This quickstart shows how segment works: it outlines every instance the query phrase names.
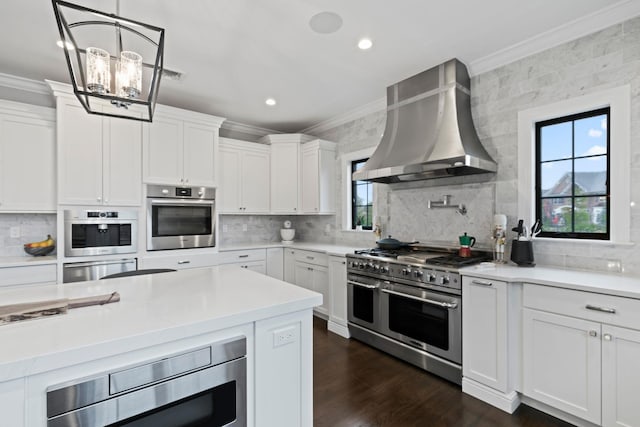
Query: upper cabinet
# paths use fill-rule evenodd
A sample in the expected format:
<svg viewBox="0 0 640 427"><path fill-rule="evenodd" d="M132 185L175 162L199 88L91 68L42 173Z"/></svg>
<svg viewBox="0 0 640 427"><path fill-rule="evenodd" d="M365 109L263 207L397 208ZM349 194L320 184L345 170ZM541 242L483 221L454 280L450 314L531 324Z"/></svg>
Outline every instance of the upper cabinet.
<svg viewBox="0 0 640 427"><path fill-rule="evenodd" d="M307 214L335 214L336 210L335 195L335 169L336 143L317 139L306 143L302 145L301 164L301 185L302 213Z"/></svg>
<svg viewBox="0 0 640 427"><path fill-rule="evenodd" d="M219 172L218 208L221 213L269 213L269 185L270 151L267 145L225 138L221 138L219 152L220 157Z"/></svg>
<svg viewBox="0 0 640 427"><path fill-rule="evenodd" d="M221 118L164 106L157 106L153 122L144 125L144 182L149 183L197 186L216 186L216 166L218 151L218 141L219 129L224 119Z"/></svg>
<svg viewBox="0 0 640 427"><path fill-rule="evenodd" d="M111 205L134 206L141 204L141 158L142 122L88 114L73 95L61 95L57 93L58 141L58 203L78 205ZM115 107L104 105L103 109L114 109Z"/></svg>
<svg viewBox="0 0 640 427"><path fill-rule="evenodd" d="M0 211L40 212L45 211L56 211L55 167L55 111L51 109L7 101L0 101Z"/></svg>

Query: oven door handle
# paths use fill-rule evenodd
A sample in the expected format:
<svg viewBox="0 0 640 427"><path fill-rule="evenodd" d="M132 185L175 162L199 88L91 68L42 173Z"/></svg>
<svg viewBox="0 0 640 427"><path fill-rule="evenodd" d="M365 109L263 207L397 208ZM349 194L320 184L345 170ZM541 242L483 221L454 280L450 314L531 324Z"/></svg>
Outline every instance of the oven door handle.
<svg viewBox="0 0 640 427"><path fill-rule="evenodd" d="M414 300L419 301L424 303L441 307L449 309L454 309L458 307L458 302L444 302L428 299L418 297L395 291L385 289L381 289L382 292Z"/></svg>
<svg viewBox="0 0 640 427"><path fill-rule="evenodd" d="M77 268L92 267L109 265L126 264L135 263L137 259L122 259L124 260L104 261L96 261L82 262L66 264L63 265L63 268Z"/></svg>
<svg viewBox="0 0 640 427"><path fill-rule="evenodd" d="M200 205L214 205L215 201L211 199L190 199L192 200L186 199L150 199L149 203L153 205L170 205L177 206Z"/></svg>
<svg viewBox="0 0 640 427"><path fill-rule="evenodd" d="M352 285L368 289L378 289L379 287L379 285L371 285L358 282L351 280L347 280L347 283Z"/></svg>

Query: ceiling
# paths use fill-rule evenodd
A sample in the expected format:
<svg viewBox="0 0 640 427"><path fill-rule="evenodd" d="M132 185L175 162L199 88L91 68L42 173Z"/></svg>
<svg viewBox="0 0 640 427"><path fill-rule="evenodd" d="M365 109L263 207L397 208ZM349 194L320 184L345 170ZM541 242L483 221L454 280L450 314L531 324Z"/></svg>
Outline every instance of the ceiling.
<svg viewBox="0 0 640 427"><path fill-rule="evenodd" d="M504 49L596 12L604 16L613 7L637 0L543 0L529 1L495 0L474 1L466 0L238 0L120 0L120 16L166 28L165 67L185 73L180 81L163 79L159 94L160 103L225 117L234 121L284 132L296 132L384 97L387 86L454 57L469 65ZM0 72L38 80L49 79L70 83L61 50L55 44L58 37L51 0L2 0ZM337 13L343 19L342 27L332 35L313 32L308 23L313 15L327 11ZM72 0L77 4L110 13L116 12L116 0ZM362 37L370 37L374 44L370 50L362 51L355 46ZM276 107L267 107L264 100L270 97L277 99Z"/></svg>

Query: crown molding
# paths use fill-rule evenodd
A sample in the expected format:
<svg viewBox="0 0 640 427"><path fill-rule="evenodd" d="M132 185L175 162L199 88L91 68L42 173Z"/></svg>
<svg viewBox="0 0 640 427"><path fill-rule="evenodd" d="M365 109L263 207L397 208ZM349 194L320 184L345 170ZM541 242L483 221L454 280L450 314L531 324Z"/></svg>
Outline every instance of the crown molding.
<svg viewBox="0 0 640 427"><path fill-rule="evenodd" d="M30 92L43 95L51 95L51 92L47 84L43 81L39 81L4 73L0 73L0 86L1 86L18 90Z"/></svg>
<svg viewBox="0 0 640 427"><path fill-rule="evenodd" d="M305 143L318 138L314 137L300 133L295 134L270 134L260 138L259 142L266 144L291 143Z"/></svg>
<svg viewBox="0 0 640 427"><path fill-rule="evenodd" d="M259 139L267 135L281 133L278 131L274 130L257 126L250 125L230 120L226 120L220 128L232 132L237 132L249 135L255 136Z"/></svg>
<svg viewBox="0 0 640 427"><path fill-rule="evenodd" d="M52 121L55 121L56 117L56 112L55 108L46 107L30 104L0 99L0 112L7 114L15 115Z"/></svg>
<svg viewBox="0 0 640 427"><path fill-rule="evenodd" d="M385 96L348 112L338 115L302 130L299 133L315 135L313 134L324 132L343 124L353 121L379 111L386 110L386 96Z"/></svg>
<svg viewBox="0 0 640 427"><path fill-rule="evenodd" d="M545 32L476 60L469 62L469 72L472 77L492 70L543 51L620 23L640 15L640 1L634 0L624 0Z"/></svg>

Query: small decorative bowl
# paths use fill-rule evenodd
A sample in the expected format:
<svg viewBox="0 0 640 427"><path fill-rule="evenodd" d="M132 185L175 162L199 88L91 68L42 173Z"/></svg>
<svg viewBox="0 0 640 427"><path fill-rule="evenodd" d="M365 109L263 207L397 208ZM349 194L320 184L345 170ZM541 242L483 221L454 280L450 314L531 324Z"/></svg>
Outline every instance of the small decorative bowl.
<svg viewBox="0 0 640 427"><path fill-rule="evenodd" d="M24 249L27 254L34 256L43 256L47 255L52 252L55 248L55 245L49 245L51 246L41 247L30 247L24 246Z"/></svg>

